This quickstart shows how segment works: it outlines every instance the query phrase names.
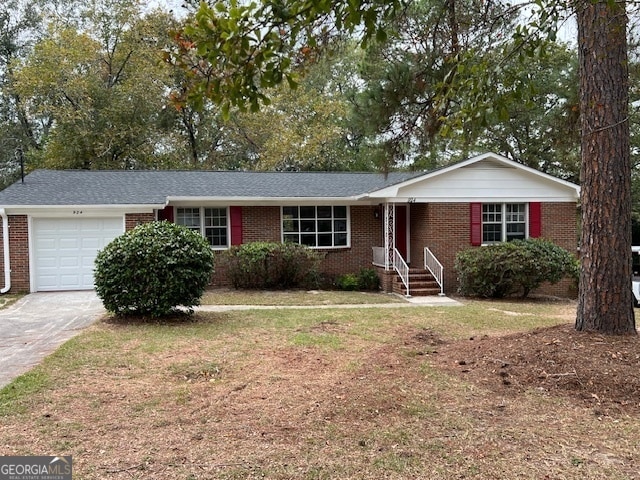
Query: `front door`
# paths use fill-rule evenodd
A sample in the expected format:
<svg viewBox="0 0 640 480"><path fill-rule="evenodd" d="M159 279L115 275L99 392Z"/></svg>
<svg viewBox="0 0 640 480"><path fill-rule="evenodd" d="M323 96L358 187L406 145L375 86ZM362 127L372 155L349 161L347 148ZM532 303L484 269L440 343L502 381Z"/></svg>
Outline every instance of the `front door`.
<svg viewBox="0 0 640 480"><path fill-rule="evenodd" d="M408 212L408 205L396 205L395 210L395 246L406 262L410 263L410 255L408 237L409 239L408 230L408 224L407 220Z"/></svg>

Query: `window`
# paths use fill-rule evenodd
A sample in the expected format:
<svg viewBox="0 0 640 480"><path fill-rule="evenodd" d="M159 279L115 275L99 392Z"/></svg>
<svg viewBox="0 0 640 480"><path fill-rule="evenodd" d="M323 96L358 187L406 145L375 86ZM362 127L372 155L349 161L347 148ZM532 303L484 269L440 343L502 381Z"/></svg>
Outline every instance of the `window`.
<svg viewBox="0 0 640 480"><path fill-rule="evenodd" d="M176 223L198 232L202 234L213 248L224 248L228 247L228 216L226 208L216 208L194 207L184 208L180 207L176 209Z"/></svg>
<svg viewBox="0 0 640 480"><path fill-rule="evenodd" d="M482 204L482 243L494 243L519 239L525 239L527 228L526 204Z"/></svg>
<svg viewBox="0 0 640 480"><path fill-rule="evenodd" d="M283 241L296 243L317 248L326 248L345 247L349 245L348 219L348 208L344 206L284 206L282 210L282 223Z"/></svg>

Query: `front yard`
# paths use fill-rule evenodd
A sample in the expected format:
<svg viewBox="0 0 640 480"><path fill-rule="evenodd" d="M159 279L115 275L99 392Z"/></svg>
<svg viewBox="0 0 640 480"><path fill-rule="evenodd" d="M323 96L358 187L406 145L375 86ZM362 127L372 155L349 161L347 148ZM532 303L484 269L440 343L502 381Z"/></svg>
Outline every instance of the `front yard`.
<svg viewBox="0 0 640 480"><path fill-rule="evenodd" d="M280 310L261 310L197 314L186 323L125 323L112 318L99 323L63 346L43 364L0 391L0 455L74 455L74 479L414 479L638 479L640 446L640 347L639 340L574 334L569 326L576 312L574 303L466 301L463 307L442 307ZM320 304L347 302L322 297Z"/></svg>
<svg viewBox="0 0 640 480"><path fill-rule="evenodd" d="M259 291L255 290L225 289L220 288L206 291L202 298L202 305L270 305L279 306L306 305L310 306L319 305L362 304L395 303L406 303L403 299L397 295L372 292L353 291L297 290Z"/></svg>

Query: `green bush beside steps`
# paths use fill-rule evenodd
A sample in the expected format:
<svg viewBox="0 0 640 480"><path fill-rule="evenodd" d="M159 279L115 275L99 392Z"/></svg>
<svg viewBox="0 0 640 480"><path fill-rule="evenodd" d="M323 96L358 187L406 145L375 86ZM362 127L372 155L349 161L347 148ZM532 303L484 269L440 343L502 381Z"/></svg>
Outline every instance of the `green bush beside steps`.
<svg viewBox="0 0 640 480"><path fill-rule="evenodd" d="M458 253L455 262L455 269L458 275L459 293L466 296L475 296L491 298L501 298L511 295L520 294L524 299L533 290L541 286L544 282L555 283L566 277L573 278L577 284L579 269L578 260L571 253L549 241L542 239L527 239L467 249Z"/></svg>

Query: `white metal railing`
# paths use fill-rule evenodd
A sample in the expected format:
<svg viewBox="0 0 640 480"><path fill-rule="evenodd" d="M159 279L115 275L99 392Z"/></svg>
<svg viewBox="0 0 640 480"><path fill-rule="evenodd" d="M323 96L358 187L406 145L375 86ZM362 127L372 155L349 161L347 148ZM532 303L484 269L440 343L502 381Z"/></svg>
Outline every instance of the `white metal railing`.
<svg viewBox="0 0 640 480"><path fill-rule="evenodd" d="M410 296L409 285L409 268L407 264L404 260L402 256L396 248L394 248L394 255L393 266L396 271L400 277L406 288L406 296L408 297Z"/></svg>
<svg viewBox="0 0 640 480"><path fill-rule="evenodd" d="M373 253L373 259L372 263L373 265L385 268L387 267L386 263L386 259L387 255L384 247L372 247Z"/></svg>
<svg viewBox="0 0 640 480"><path fill-rule="evenodd" d="M428 247L424 247L424 265L426 270L429 270L440 287L440 295L444 295L443 282L443 266L438 260Z"/></svg>

